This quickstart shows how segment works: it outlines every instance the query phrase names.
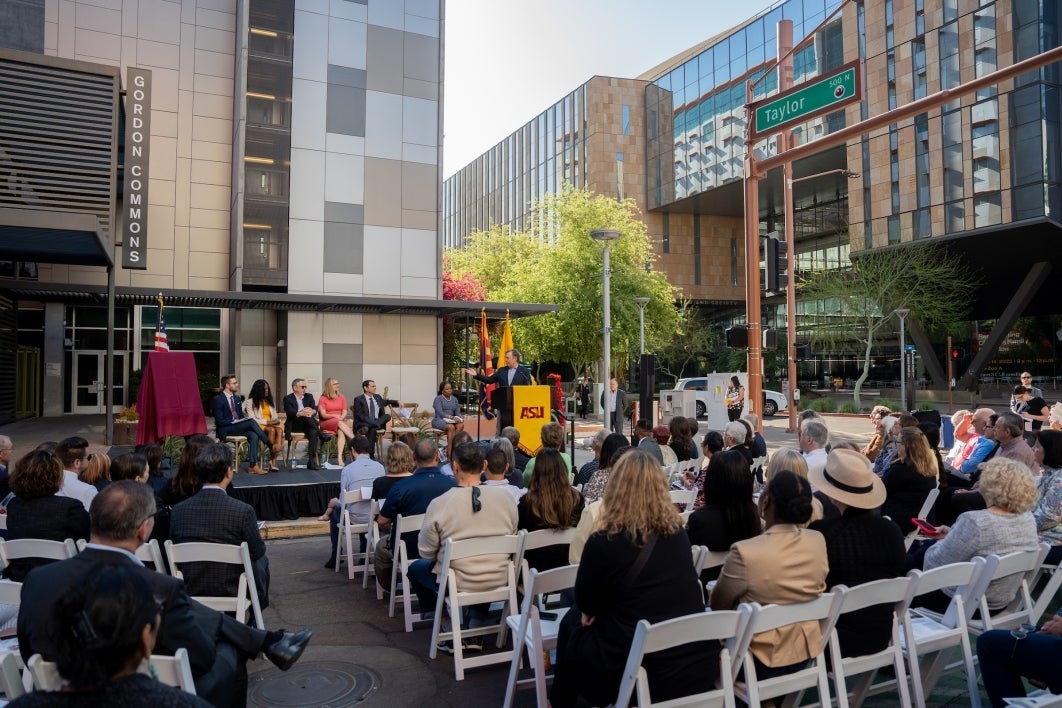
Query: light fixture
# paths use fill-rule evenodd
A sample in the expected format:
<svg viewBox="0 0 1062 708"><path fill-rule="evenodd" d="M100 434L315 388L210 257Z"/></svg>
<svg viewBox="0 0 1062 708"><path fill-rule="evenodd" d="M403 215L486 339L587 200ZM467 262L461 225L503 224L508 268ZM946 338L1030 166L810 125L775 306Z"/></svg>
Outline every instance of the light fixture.
<svg viewBox="0 0 1062 708"><path fill-rule="evenodd" d="M244 159L245 162L250 163L268 165L273 165L275 161L271 158L260 157L250 156L245 156Z"/></svg>
<svg viewBox="0 0 1062 708"><path fill-rule="evenodd" d="M275 31L257 28L250 28L250 33L255 35L275 38L278 37L278 33Z"/></svg>
<svg viewBox="0 0 1062 708"><path fill-rule="evenodd" d="M275 95L248 91L245 95L249 98L254 98L268 100L277 100Z"/></svg>

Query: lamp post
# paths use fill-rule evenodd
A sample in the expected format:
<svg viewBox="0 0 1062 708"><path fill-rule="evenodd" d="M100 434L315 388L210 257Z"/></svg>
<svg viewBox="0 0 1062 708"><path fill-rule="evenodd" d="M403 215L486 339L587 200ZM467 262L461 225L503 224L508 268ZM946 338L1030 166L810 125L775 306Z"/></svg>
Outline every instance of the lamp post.
<svg viewBox="0 0 1062 708"><path fill-rule="evenodd" d="M645 355L644 317L645 308L650 299L647 297L637 297L633 300L639 307L639 321L640 343L640 354Z"/></svg>
<svg viewBox="0 0 1062 708"><path fill-rule="evenodd" d="M620 231L612 229L601 229L590 232L590 237L601 245L603 252L602 268L603 278L603 348L604 378L605 386L608 386L611 378L610 360L611 354L611 343L610 339L611 329L610 298L610 249L613 243L620 238ZM603 424L607 431L610 427L610 397L606 388L604 397L603 414Z"/></svg>
<svg viewBox="0 0 1062 708"><path fill-rule="evenodd" d="M901 408L907 411L906 384L906 361L905 330L905 318L911 311L907 308L898 308L893 311L900 319L900 352L901 400Z"/></svg>

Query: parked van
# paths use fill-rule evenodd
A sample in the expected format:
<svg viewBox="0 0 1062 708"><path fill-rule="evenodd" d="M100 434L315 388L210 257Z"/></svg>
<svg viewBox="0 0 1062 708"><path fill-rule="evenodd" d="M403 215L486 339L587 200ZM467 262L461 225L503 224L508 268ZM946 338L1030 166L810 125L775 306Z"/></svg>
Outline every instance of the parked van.
<svg viewBox="0 0 1062 708"><path fill-rule="evenodd" d="M747 388L747 374L741 372L711 373L706 376L679 379L672 390L696 390L697 394L696 414L698 418L707 417L710 425L724 425L728 419L725 398L726 390L733 376L738 376L741 385ZM764 389L761 409L763 417L769 417L788 407L788 400L782 393ZM743 412L747 411L747 402Z"/></svg>

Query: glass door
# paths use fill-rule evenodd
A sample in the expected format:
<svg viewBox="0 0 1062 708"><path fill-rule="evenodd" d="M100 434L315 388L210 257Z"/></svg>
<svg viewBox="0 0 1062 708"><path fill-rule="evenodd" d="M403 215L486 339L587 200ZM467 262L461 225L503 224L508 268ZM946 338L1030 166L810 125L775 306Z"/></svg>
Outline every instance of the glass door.
<svg viewBox="0 0 1062 708"><path fill-rule="evenodd" d="M70 378L73 387L72 396L71 413L80 414L104 413L105 389L105 373L106 351L75 351L72 355L72 370ZM114 388L111 412L117 412L121 410L125 395L126 372L124 352L115 352Z"/></svg>

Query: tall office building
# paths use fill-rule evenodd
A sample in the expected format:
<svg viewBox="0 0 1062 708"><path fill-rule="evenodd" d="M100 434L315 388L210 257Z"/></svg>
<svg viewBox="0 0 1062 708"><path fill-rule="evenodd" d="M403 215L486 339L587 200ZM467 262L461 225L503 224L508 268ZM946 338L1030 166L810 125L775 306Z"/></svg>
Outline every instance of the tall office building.
<svg viewBox="0 0 1062 708"><path fill-rule="evenodd" d="M863 62L865 101L791 128L796 146L1058 46L1059 4L1040 0L888 0L842 4L837 0L787 0L631 80L594 77L445 182L443 204L445 244L458 247L466 234L495 222L526 228L526 202L567 180L603 194L633 197L641 209L661 267L686 296L720 321L744 315L743 164L746 134L745 87L751 80L756 99L776 92L777 22L791 19L798 48L793 55L794 83L800 84L856 60ZM1043 284L1059 255L1058 218L1062 203L1059 67L1055 64L988 88L795 163L795 264L803 272L845 266L851 254L875 248L899 248L922 239L945 241L981 275L982 286L970 295L976 320L996 319L997 339L1023 314L1042 317L1048 340L1056 336L1049 316L1060 311ZM783 229L783 193L779 169L760 182L760 234ZM778 298L765 299L766 323L784 327L784 310ZM799 302L797 315L827 312L829 303ZM971 327L967 342L993 346L991 334ZM754 145L760 156L775 155L778 146L772 137ZM1045 366L1057 358L1050 340L1042 352ZM939 358L920 341L926 359ZM941 379L940 367L927 376Z"/></svg>
<svg viewBox="0 0 1062 708"><path fill-rule="evenodd" d="M441 300L439 217L442 77L442 0L20 0L0 5L0 260L0 421L18 414L102 412L104 405L108 263L112 263L116 302L114 404L125 404L130 375L141 366L154 340L157 293L163 294L170 347L195 352L202 388L216 387L219 373L237 372L245 392L256 378L266 378L281 396L294 376L305 377L316 394L327 377L339 378L348 396L360 392L361 379L371 377L404 400L431 401L439 379L439 315L454 308Z"/></svg>

